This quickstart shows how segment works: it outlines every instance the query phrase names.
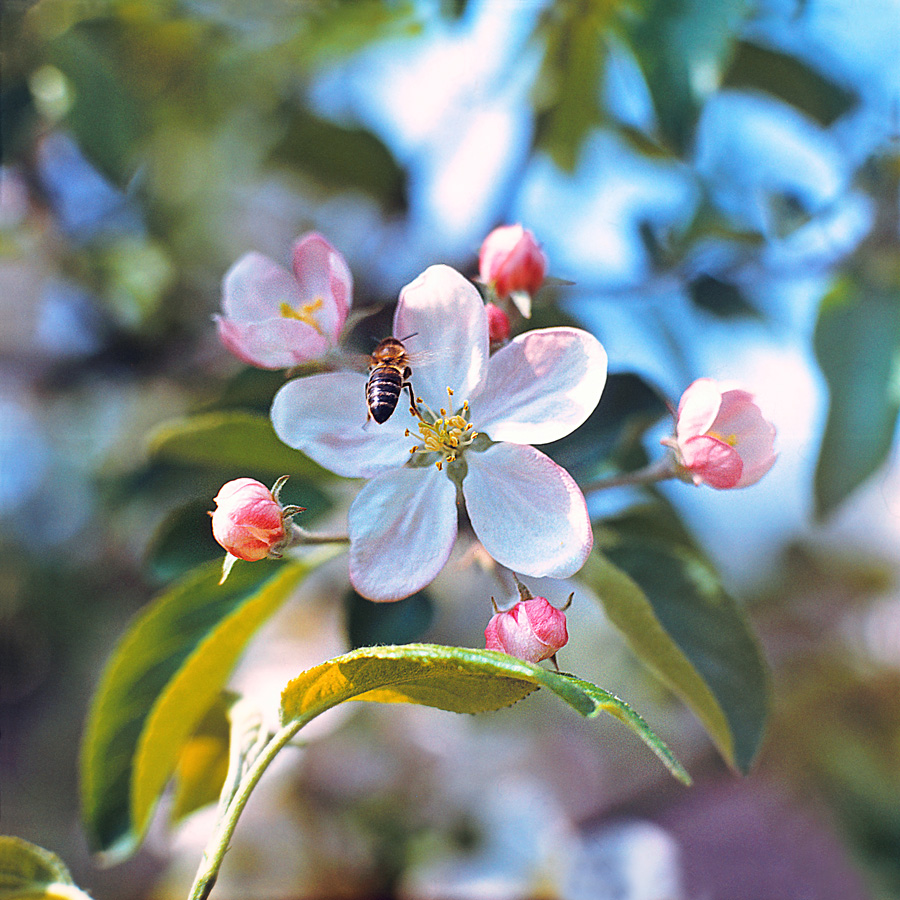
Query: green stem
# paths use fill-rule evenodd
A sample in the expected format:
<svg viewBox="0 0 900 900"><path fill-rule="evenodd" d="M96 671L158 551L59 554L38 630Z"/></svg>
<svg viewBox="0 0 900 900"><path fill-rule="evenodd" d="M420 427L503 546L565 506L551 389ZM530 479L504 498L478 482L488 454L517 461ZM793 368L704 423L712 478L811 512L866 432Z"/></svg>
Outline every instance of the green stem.
<svg viewBox="0 0 900 900"><path fill-rule="evenodd" d="M313 716L308 716L284 726L270 738L243 777L218 818L216 826L208 842L189 895L189 900L207 900L213 888L239 818L253 790L267 768L277 754Z"/></svg>
<svg viewBox="0 0 900 900"><path fill-rule="evenodd" d="M680 477L675 460L672 456L667 456L641 469L597 480L582 486L583 493L587 493L621 486L640 486L655 483L664 480Z"/></svg>

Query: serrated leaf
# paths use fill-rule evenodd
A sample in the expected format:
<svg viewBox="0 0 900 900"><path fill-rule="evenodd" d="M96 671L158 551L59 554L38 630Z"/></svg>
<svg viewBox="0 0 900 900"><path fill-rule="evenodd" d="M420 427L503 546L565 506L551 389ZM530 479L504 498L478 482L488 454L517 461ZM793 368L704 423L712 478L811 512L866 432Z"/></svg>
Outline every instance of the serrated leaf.
<svg viewBox="0 0 900 900"><path fill-rule="evenodd" d="M214 699L254 630L278 607L321 556L315 562L271 561L238 564L225 584L220 586L221 561L203 566L157 598L137 617L109 660L90 709L82 750L81 783L83 815L93 847L117 857L129 854L138 844L157 798L175 767L178 753Z"/></svg>
<svg viewBox="0 0 900 900"><path fill-rule="evenodd" d="M19 838L10 836L0 836L0 900L70 900L90 900L86 894L76 887L65 864L52 852Z"/></svg>
<svg viewBox="0 0 900 900"><path fill-rule="evenodd" d="M460 713L477 713L496 710L513 704L541 686L548 688L584 716L592 717L602 712L610 714L631 728L658 756L674 776L685 783L690 783L690 778L663 742L639 715L620 699L593 684L531 664L499 652L428 644L410 644L360 649L328 661L303 673L288 684L282 695L282 724L308 721L327 709L350 700L386 703L408 702Z"/></svg>
<svg viewBox="0 0 900 900"><path fill-rule="evenodd" d="M851 274L838 282L822 303L814 339L815 352L829 389L830 405L815 476L816 512L821 516L828 514L883 464L890 450L900 407L900 290L864 286Z"/></svg>
<svg viewBox="0 0 900 900"><path fill-rule="evenodd" d="M713 569L701 558L683 546L646 539L621 539L593 552L581 574L599 596L607 615L639 658L694 711L726 761L744 773L749 770L762 742L768 709L768 673L758 645L741 608L725 593Z"/></svg>
<svg viewBox="0 0 900 900"><path fill-rule="evenodd" d="M275 475L290 474L313 480L330 480L336 477L298 451L288 447L276 435L268 417L240 412L211 412L169 423L156 430L149 439L148 452L157 460L192 465L243 468L253 471L270 472Z"/></svg>

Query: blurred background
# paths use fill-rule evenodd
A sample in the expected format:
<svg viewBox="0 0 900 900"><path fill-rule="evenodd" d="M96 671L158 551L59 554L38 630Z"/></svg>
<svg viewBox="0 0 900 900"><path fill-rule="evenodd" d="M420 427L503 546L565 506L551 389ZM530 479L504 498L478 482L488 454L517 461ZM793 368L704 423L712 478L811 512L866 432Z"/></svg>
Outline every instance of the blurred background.
<svg viewBox="0 0 900 900"><path fill-rule="evenodd" d="M534 323L578 322L602 339L611 359L610 401L661 423L644 434L648 455L668 428L664 406L700 375L742 382L778 427L779 463L759 485L736 493L671 485L662 490L747 609L773 671L771 727L754 773L742 779L726 770L692 716L639 666L581 584L542 586L554 603L576 590L563 666L620 693L663 735L697 780L685 791L621 727L580 722L539 695L513 710L473 719L418 708L354 709L325 721L304 752L281 759L246 812L216 895L249 898L598 898L738 900L900 898L900 459L896 450L900 384L900 2L891 0L483 0L266 0L6 0L0 8L0 722L0 828L57 851L95 898L183 898L212 822L205 810L169 829L163 814L138 857L110 869L91 859L78 820L77 743L102 664L133 615L172 577L217 553L204 511L225 479L282 474L154 457L146 448L155 428L180 415L217 408L265 411L284 374L246 370L219 345L213 324L223 272L243 253L256 249L286 265L296 236L315 228L346 256L355 277L355 306L388 307L364 342L384 336L398 289L435 261L475 274L479 243L494 225L521 222L542 241L553 277L574 283L538 295ZM235 684L275 691L292 673L358 643L422 638L480 646L493 584L471 569L440 577L426 595L375 612L348 593L345 561L336 560L259 636ZM301 482L284 493L323 520L341 511L341 491ZM607 491L589 500L598 517L622 510L633 498Z"/></svg>

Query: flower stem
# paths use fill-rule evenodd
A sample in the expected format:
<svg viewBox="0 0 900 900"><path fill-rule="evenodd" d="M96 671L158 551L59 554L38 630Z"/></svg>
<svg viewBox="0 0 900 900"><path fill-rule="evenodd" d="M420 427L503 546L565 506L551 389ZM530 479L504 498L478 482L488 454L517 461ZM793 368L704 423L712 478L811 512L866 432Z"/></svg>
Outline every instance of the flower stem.
<svg viewBox="0 0 900 900"><path fill-rule="evenodd" d="M674 457L667 455L661 459L640 469L605 478L601 478L582 486L582 490L585 494L592 492L620 486L642 486L673 478L679 477Z"/></svg>
<svg viewBox="0 0 900 900"><path fill-rule="evenodd" d="M203 854L200 865L189 895L189 900L206 900L212 891L238 820L252 791L275 756L296 734L309 718L291 721L270 737L233 791L229 791L226 784L226 793L223 797L224 804Z"/></svg>
<svg viewBox="0 0 900 900"><path fill-rule="evenodd" d="M308 531L293 523L291 546L320 544L337 543L349 543L349 537L346 533L327 534L317 533Z"/></svg>

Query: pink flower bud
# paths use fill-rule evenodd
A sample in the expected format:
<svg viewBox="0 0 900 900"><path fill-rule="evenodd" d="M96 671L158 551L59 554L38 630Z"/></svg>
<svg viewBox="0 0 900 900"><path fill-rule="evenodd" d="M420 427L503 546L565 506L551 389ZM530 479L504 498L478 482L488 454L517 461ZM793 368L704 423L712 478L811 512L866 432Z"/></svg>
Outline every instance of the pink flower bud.
<svg viewBox="0 0 900 900"><path fill-rule="evenodd" d="M480 280L492 286L500 298L508 297L511 293L521 291L533 295L541 285L546 272L547 260L531 231L525 229L520 225L496 227L486 238L481 247L479 258Z"/></svg>
<svg viewBox="0 0 900 900"><path fill-rule="evenodd" d="M509 339L511 334L511 327L508 315L505 311L493 303L488 303L486 306L490 345L506 343Z"/></svg>
<svg viewBox="0 0 900 900"><path fill-rule="evenodd" d="M526 600L520 600L509 610L497 612L490 620L485 630L486 648L492 650L497 650L526 661L534 663L550 658L568 642L565 612L554 607L543 596Z"/></svg>
<svg viewBox="0 0 900 900"><path fill-rule="evenodd" d="M241 478L225 483L215 498L216 510L211 514L214 539L233 556L244 560L255 561L266 558L272 549L285 539L284 513L281 506L267 487L254 479Z"/></svg>
<svg viewBox="0 0 900 900"><path fill-rule="evenodd" d="M663 441L675 450L679 467L691 477L695 484L705 483L716 489L742 488L755 483L773 466L777 456L774 450L775 427L764 418L752 394L743 390L731 388L710 378L700 378L685 390L679 404L675 437Z"/></svg>

